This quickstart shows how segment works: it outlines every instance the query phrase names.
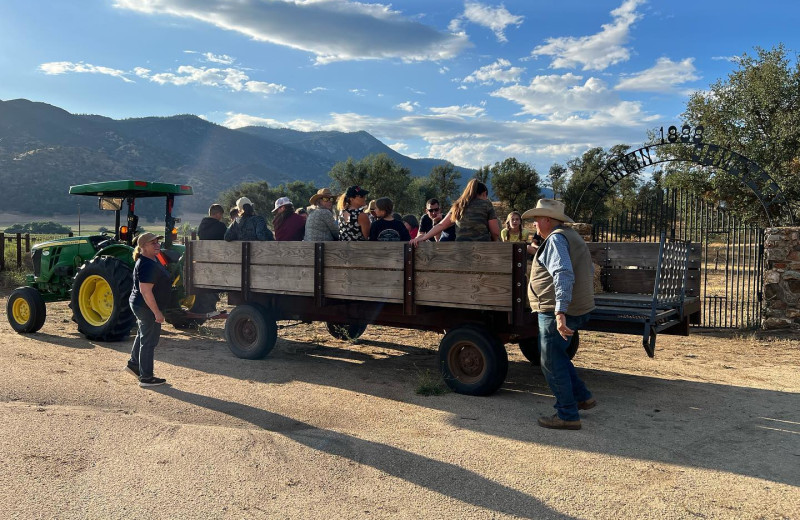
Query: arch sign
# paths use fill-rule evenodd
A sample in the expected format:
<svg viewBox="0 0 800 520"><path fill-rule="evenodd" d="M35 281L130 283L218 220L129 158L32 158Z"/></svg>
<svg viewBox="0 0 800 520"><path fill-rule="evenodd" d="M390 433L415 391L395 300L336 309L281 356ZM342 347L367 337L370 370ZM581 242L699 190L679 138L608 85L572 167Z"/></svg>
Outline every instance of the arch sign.
<svg viewBox="0 0 800 520"><path fill-rule="evenodd" d="M596 207L616 184L623 179L647 167L666 162L680 161L691 162L703 166L718 168L739 179L750 188L761 204L771 225L773 225L773 217L772 210L777 210L775 217L783 217L777 220L790 225L795 224L791 208L777 183L755 162L740 154L722 146L703 142L704 129L701 124L694 128L688 125L683 125L680 130L675 126L669 126L666 139L662 128L660 142L650 144L609 161L605 167L584 190L573 213L590 221ZM589 207L589 211L582 211L584 207Z"/></svg>

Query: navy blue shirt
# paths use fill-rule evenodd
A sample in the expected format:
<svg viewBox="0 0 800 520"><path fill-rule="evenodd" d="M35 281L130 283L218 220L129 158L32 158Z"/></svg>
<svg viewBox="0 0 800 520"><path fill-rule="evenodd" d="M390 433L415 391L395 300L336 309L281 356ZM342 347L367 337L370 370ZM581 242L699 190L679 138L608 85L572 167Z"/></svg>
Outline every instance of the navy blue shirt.
<svg viewBox="0 0 800 520"><path fill-rule="evenodd" d="M165 267L158 262L150 259L144 256L140 256L136 261L133 274L133 287L130 296L129 301L132 306L146 307L147 305L140 291L140 283L152 283L154 296L159 309L164 309L168 306L170 301L171 281L171 276Z"/></svg>

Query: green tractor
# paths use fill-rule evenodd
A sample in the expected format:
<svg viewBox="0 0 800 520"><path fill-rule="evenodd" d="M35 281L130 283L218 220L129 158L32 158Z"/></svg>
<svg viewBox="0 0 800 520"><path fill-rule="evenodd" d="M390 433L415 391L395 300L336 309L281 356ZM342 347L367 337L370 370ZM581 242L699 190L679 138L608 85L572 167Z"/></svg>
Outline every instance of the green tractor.
<svg viewBox="0 0 800 520"><path fill-rule="evenodd" d="M173 242L178 237L175 224L180 221L171 215L175 197L193 194L192 186L143 181L121 180L70 186L69 194L98 197L100 209L115 211L115 236L105 234L64 238L36 244L31 251L34 273L27 276L27 286L18 288L10 296L7 303L7 317L13 329L20 333L34 333L44 325L46 314L45 302L70 301L73 321L77 322L78 330L90 340L101 341L118 341L127 337L136 321L128 302L132 286L134 240L137 235L138 217L135 212L135 203L138 198L166 197L164 240L159 260L171 273L173 280L171 304L165 313L165 320L179 328L186 328L203 323L203 313L209 313L215 309L216 298L199 298L185 294L182 282L184 246ZM120 214L123 209L127 209L127 221L121 225Z"/></svg>

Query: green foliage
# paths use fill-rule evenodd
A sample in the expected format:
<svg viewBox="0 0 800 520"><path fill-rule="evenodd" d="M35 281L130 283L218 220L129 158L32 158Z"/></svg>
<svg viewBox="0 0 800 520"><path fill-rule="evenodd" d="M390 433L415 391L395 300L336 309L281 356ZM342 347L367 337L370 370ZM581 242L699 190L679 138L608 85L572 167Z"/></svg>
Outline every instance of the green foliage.
<svg viewBox="0 0 800 520"><path fill-rule="evenodd" d="M776 181L789 201L800 200L800 63L796 56L792 60L783 44L768 50L757 48L755 56L744 54L738 58L738 67L725 78L717 81L706 92L697 92L690 97L684 115L686 122L694 127L700 124L704 126L705 140L736 151L757 163ZM671 168L666 181L669 185L692 188L717 200L724 201L728 207L750 220L764 219L763 211L754 196L740 178L710 168Z"/></svg>
<svg viewBox="0 0 800 520"><path fill-rule="evenodd" d="M459 189L459 181L461 178L461 172L455 169L453 165L449 162L444 165L435 166L430 172L427 185L428 192L432 194L424 199L436 198L440 201L441 207L449 207L454 199L457 198Z"/></svg>
<svg viewBox="0 0 800 520"><path fill-rule="evenodd" d="M236 205L236 200L243 196L251 200L256 213L264 216L268 224L271 224L271 212L277 199L284 196L289 196L296 208L307 206L311 196L318 191L312 182L295 181L285 184L281 184L271 189L266 181L260 181L241 184L221 193L218 202L225 209L226 215L228 210Z"/></svg>
<svg viewBox="0 0 800 520"><path fill-rule="evenodd" d="M72 231L71 227L67 226L51 221L35 221L24 224L15 224L5 229L5 233L19 233L42 234L67 234Z"/></svg>
<svg viewBox="0 0 800 520"><path fill-rule="evenodd" d="M567 161L567 167L571 174L563 194L563 200L566 206L567 214L574 218L582 219L591 212L594 220L601 220L628 210L634 206L638 196L639 180L637 175L630 175L624 178L616 185L610 191L602 200L598 200L592 192L583 193L601 171L602 172L610 162L616 161L630 149L628 145L620 144L614 146L607 152L601 147L596 147L588 150L580 157Z"/></svg>
<svg viewBox="0 0 800 520"><path fill-rule="evenodd" d="M329 174L332 180L331 190L341 193L350 186L357 185L369 191L369 198L390 197L394 203L395 211L402 213L417 212L419 208L420 192L413 193L411 188L416 186L419 190L419 184L412 183L414 179L409 169L401 166L390 158L387 154L374 154L366 157L356 163L351 159L335 164Z"/></svg>
<svg viewBox="0 0 800 520"><path fill-rule="evenodd" d="M435 374L428 369L424 369L426 370L417 372L417 387L415 392L420 395L428 396L435 395L441 395L449 392L449 390L444 384L439 374Z"/></svg>
<svg viewBox="0 0 800 520"><path fill-rule="evenodd" d="M484 184L488 186L490 183L491 169L491 165L486 165L481 167L475 172L474 177Z"/></svg>
<svg viewBox="0 0 800 520"><path fill-rule="evenodd" d="M526 163L520 163L516 158L509 158L497 163L491 167L491 184L496 198L511 210L524 211L535 206L537 201L540 197L539 176L536 169Z"/></svg>
<svg viewBox="0 0 800 520"><path fill-rule="evenodd" d="M565 166L555 163L550 168L547 177L549 186L553 192L553 198L556 199L560 198L559 195L563 195L567 182L567 170Z"/></svg>

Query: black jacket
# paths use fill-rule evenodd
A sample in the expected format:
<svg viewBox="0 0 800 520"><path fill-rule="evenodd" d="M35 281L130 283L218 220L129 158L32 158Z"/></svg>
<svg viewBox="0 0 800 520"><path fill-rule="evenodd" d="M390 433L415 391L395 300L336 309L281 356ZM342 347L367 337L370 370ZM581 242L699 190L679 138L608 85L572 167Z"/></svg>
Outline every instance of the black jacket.
<svg viewBox="0 0 800 520"><path fill-rule="evenodd" d="M223 240L225 235L226 227L224 223L212 217L204 217L198 227L198 238L201 240Z"/></svg>

